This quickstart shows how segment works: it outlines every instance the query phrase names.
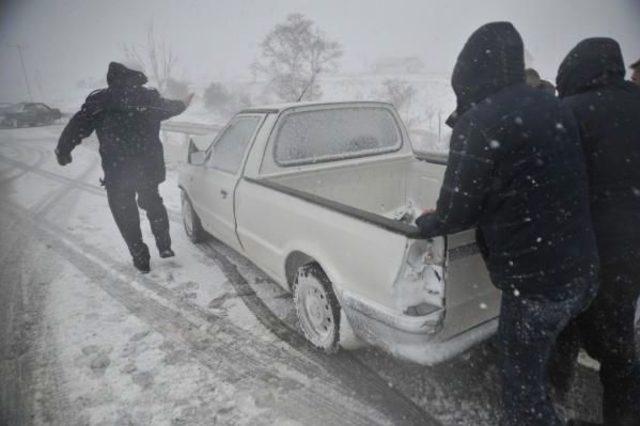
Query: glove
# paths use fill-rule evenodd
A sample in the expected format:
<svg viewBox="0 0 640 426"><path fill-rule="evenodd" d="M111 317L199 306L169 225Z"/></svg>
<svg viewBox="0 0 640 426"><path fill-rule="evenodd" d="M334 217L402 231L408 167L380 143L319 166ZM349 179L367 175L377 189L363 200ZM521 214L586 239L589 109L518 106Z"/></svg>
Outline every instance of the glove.
<svg viewBox="0 0 640 426"><path fill-rule="evenodd" d="M416 225L420 230L420 232L423 236L432 237L436 235L432 233L437 229L437 216L434 211L428 211L428 209L423 212L424 213L415 220Z"/></svg>
<svg viewBox="0 0 640 426"><path fill-rule="evenodd" d="M56 149L55 152L58 164L62 166L64 166L72 162L72 157L70 153L68 154L64 154L60 153L58 149Z"/></svg>

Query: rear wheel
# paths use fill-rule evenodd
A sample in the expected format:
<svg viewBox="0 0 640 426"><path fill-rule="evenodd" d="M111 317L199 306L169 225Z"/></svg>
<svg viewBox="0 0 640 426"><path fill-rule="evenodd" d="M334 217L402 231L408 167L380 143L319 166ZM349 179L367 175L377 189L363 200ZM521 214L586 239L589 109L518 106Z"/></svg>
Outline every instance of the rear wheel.
<svg viewBox="0 0 640 426"><path fill-rule="evenodd" d="M181 191L182 204L182 213L184 229L186 234L193 243L197 243L203 241L206 234L202 226L199 218L194 210L190 201L187 195L184 191Z"/></svg>
<svg viewBox="0 0 640 426"><path fill-rule="evenodd" d="M318 264L313 263L302 266L298 269L294 285L294 301L300 327L304 335L313 346L328 353L336 353L339 347L341 312L339 303L329 280Z"/></svg>

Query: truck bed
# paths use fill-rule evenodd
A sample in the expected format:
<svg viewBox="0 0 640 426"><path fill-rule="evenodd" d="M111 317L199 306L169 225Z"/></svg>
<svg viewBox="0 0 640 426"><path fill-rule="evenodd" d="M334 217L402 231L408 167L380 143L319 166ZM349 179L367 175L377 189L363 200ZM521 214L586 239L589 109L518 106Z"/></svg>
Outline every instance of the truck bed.
<svg viewBox="0 0 640 426"><path fill-rule="evenodd" d="M377 217L383 222L382 218L393 219L396 213L410 206L419 210L435 207L445 167L444 165L411 157L404 157L378 161L367 161L360 164L316 169L269 178L268 182L282 190L288 190L300 196L334 204L332 207L340 206L349 207L362 216Z"/></svg>

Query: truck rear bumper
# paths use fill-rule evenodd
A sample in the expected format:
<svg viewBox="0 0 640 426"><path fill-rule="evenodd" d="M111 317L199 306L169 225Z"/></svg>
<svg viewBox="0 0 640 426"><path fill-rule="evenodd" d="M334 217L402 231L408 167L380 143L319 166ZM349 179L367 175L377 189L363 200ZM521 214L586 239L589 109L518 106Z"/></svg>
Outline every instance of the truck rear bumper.
<svg viewBox="0 0 640 426"><path fill-rule="evenodd" d="M422 316L410 316L391 311L387 308L366 302L356 295L347 291L341 291L340 296L342 307L356 336L369 344L376 346L397 357L424 365L432 365L449 359L461 353L470 347L486 339L495 333L498 324L497 317L476 325L469 329L446 340L439 340L438 336L445 320L445 309L434 307L434 311Z"/></svg>

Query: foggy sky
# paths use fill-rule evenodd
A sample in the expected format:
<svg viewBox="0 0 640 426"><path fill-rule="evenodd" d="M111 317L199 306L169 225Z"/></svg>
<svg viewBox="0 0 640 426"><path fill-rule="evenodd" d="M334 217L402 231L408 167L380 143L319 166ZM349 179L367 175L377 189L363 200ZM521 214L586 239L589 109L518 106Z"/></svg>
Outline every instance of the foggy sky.
<svg viewBox="0 0 640 426"><path fill-rule="evenodd" d="M497 20L511 20L521 33L526 45L543 77L553 81L558 64L571 47L583 38L591 36L612 36L621 43L627 64L640 58L640 0L540 0L528 1L396 0L264 0L159 0L151 1L129 0L20 0L0 3L0 101L18 101L27 97L17 50L7 45L18 43L25 45L24 57L35 98L47 100L47 96L78 90L77 82L82 79L103 79L109 61L123 59L122 43L144 44L148 24L153 20L158 30L180 58L177 76L202 87L213 80L227 80L250 76L249 66L257 56L259 43L270 29L290 13L299 12L314 20L329 37L342 43L345 52L340 72L358 73L367 71L378 58L392 56L418 56L427 64L428 71L448 78L458 53L470 33L481 24Z"/></svg>

